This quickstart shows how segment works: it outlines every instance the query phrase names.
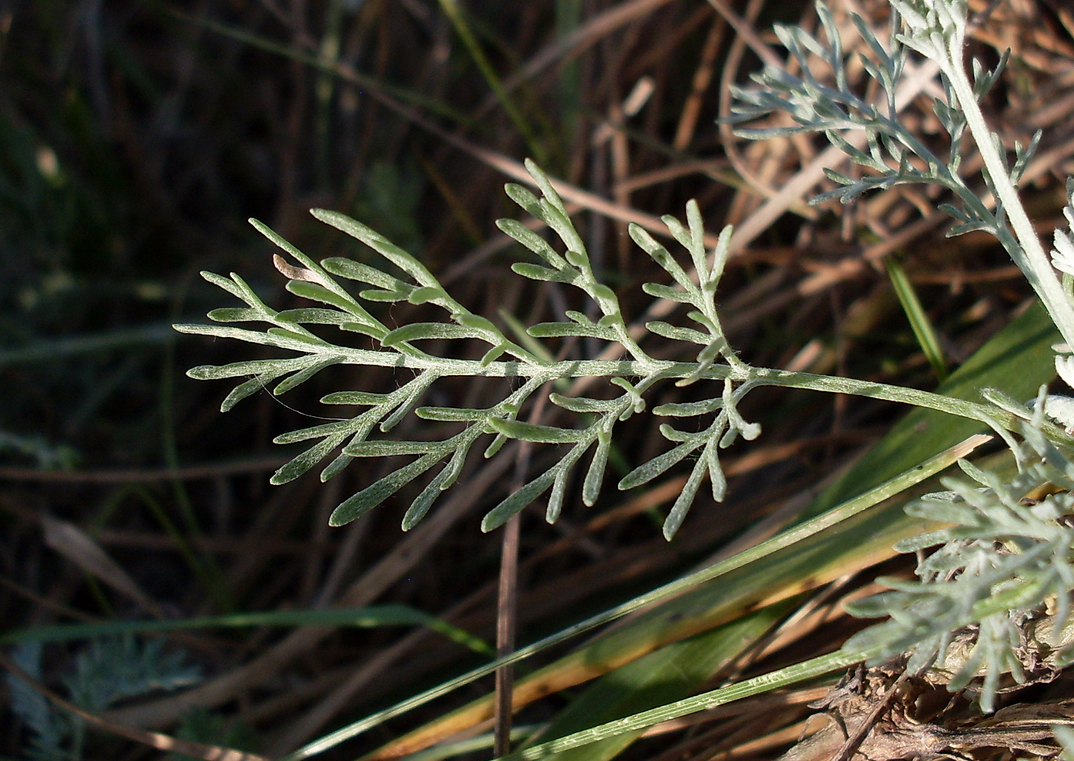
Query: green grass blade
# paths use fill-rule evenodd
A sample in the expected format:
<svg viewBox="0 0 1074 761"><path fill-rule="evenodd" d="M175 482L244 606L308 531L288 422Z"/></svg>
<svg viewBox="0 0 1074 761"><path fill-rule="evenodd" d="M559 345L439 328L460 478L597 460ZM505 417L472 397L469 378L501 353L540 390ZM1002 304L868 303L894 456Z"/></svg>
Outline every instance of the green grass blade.
<svg viewBox="0 0 1074 761"><path fill-rule="evenodd" d="M547 153L543 141L538 138L531 125L533 118L520 111L501 82L468 23L456 0L438 0L441 8L452 24L474 62L498 101L504 109L515 126L526 141L531 153L540 164L546 163Z"/></svg>
<svg viewBox="0 0 1074 761"><path fill-rule="evenodd" d="M915 336L925 356L934 370L941 383L948 378L947 364L938 337L928 316L924 309L910 280L900 262L894 256L887 256L885 260L886 270L897 297L909 321Z"/></svg>
<svg viewBox="0 0 1074 761"><path fill-rule="evenodd" d="M837 652L799 663L734 684L606 723L503 757L503 761L533 761L586 745L619 737L626 733L637 733L656 724L799 683L803 681L845 669L869 657L869 653L848 654Z"/></svg>
<svg viewBox="0 0 1074 761"><path fill-rule="evenodd" d="M596 681L559 713L541 737L545 744L553 739L564 738L591 727L597 722L624 717L675 701L699 689L775 625L792 608L792 600L761 609L728 624L665 647L641 658ZM560 761L607 761L629 746L641 733L643 729L634 729L580 748L555 754Z"/></svg>
<svg viewBox="0 0 1074 761"><path fill-rule="evenodd" d="M0 647L29 641L46 642L60 642L122 634L154 634L208 628L289 627L318 626L372 628L392 626L426 626L478 653L493 656L496 652L490 645L465 631L412 607L401 605L383 605L348 609L337 608L237 613L232 614L181 619L120 621L114 620L95 623L69 624L32 627L8 632L0 635Z"/></svg>

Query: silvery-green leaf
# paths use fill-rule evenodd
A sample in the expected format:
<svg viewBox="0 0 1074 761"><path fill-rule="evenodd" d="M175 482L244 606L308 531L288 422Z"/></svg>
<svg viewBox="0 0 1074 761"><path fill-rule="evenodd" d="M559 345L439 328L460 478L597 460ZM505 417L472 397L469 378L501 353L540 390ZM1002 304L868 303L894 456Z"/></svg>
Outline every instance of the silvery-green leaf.
<svg viewBox="0 0 1074 761"><path fill-rule="evenodd" d="M413 323L390 331L382 340L382 344L387 347L392 347L405 343L422 340L441 340L446 339L483 338L476 330L453 324L441 323Z"/></svg>
<svg viewBox="0 0 1074 761"><path fill-rule="evenodd" d="M584 504L591 507L595 504L599 496L608 459L612 440L611 425L600 424L598 431L597 447L583 483L582 495Z"/></svg>
<svg viewBox="0 0 1074 761"><path fill-rule="evenodd" d="M589 326L594 326L600 323L593 323L587 315L581 312L574 310L566 310L565 315L572 321L580 325Z"/></svg>
<svg viewBox="0 0 1074 761"><path fill-rule="evenodd" d="M489 422L493 430L512 439L541 443L556 444L575 443L586 437L586 431L577 429L567 429L524 422L523 421L492 418Z"/></svg>
<svg viewBox="0 0 1074 761"><path fill-rule="evenodd" d="M538 217L540 211L538 199L529 189L521 185L514 183L508 183L504 186L505 194L521 208L534 217ZM503 231L512 237L515 237L514 232L501 227ZM528 246L521 238L515 238L521 243ZM517 223L521 227L521 223ZM531 249L538 253L535 249Z"/></svg>
<svg viewBox="0 0 1074 761"><path fill-rule="evenodd" d="M857 180L826 166L823 170L826 177L837 184L843 186L853 185Z"/></svg>
<svg viewBox="0 0 1074 761"><path fill-rule="evenodd" d="M606 285L598 283L591 288L591 295L606 315L620 315L620 308L617 296L613 290Z"/></svg>
<svg viewBox="0 0 1074 761"><path fill-rule="evenodd" d="M566 490L567 478L569 474L569 470L565 468L559 470L556 474L546 506L546 522L553 525L558 519L561 513Z"/></svg>
<svg viewBox="0 0 1074 761"><path fill-rule="evenodd" d="M330 304L346 311L351 311L355 305L354 301L331 291L319 284L293 280L288 282L287 287L288 291L298 296L323 303Z"/></svg>
<svg viewBox="0 0 1074 761"><path fill-rule="evenodd" d="M620 480L618 488L623 491L631 489L648 482L661 475L687 457L704 443L700 441L687 441L637 467Z"/></svg>
<svg viewBox="0 0 1074 761"><path fill-rule="evenodd" d="M274 444L290 444L317 438L336 436L342 441L343 437L354 431L356 421L349 420L334 421L280 434L272 439Z"/></svg>
<svg viewBox="0 0 1074 761"><path fill-rule="evenodd" d="M290 482L307 472L339 445L339 441L329 437L316 444L294 458L275 472L269 481L274 485L280 485Z"/></svg>
<svg viewBox="0 0 1074 761"><path fill-rule="evenodd" d="M208 318L216 322L241 322L262 321L267 319L269 315L250 308L218 308L207 313Z"/></svg>
<svg viewBox="0 0 1074 761"><path fill-rule="evenodd" d="M733 225L726 225L719 233L717 243L711 257L711 262L707 271L703 267L697 271L704 273L701 285L710 302L714 306L714 292L722 278L727 262L730 256L733 239L734 229ZM699 255L703 257L703 252Z"/></svg>
<svg viewBox="0 0 1074 761"><path fill-rule="evenodd" d="M306 270L310 273L316 273L319 269L318 265L293 245L266 225L254 218L249 218L249 223L276 246L286 252ZM279 261L283 261L282 256Z"/></svg>
<svg viewBox="0 0 1074 761"><path fill-rule="evenodd" d="M328 342L314 335L306 333L302 333L282 328L270 328L265 332L271 336L284 339L295 342L320 347L324 347L329 346Z"/></svg>
<svg viewBox="0 0 1074 761"><path fill-rule="evenodd" d="M323 484L343 471L353 462L354 458L340 452L320 473L320 479Z"/></svg>
<svg viewBox="0 0 1074 761"><path fill-rule="evenodd" d="M994 228L992 224L980 221L954 225L944 236L950 238L973 232L980 231L992 232Z"/></svg>
<svg viewBox="0 0 1074 761"><path fill-rule="evenodd" d="M674 326L662 321L653 321L646 323L647 330L657 335L673 340L685 341L701 345L707 345L711 340L711 335L689 328Z"/></svg>
<svg viewBox="0 0 1074 761"><path fill-rule="evenodd" d="M559 472L556 467L545 472L516 491L503 500L484 517L481 526L481 530L486 533L502 526L510 517L519 512L533 502L552 486Z"/></svg>
<svg viewBox="0 0 1074 761"><path fill-rule="evenodd" d="M676 403L667 403L654 407L653 413L661 416L690 417L712 413L722 408L724 403L721 396L709 399L694 402Z"/></svg>
<svg viewBox="0 0 1074 761"><path fill-rule="evenodd" d="M446 467L438 473L414 500L404 515L401 525L402 531L408 531L424 518L436 500L448 486L448 471Z"/></svg>
<svg viewBox="0 0 1074 761"><path fill-rule="evenodd" d="M275 310L270 309L256 294L243 278L237 274L231 273L230 281L222 278L213 282L237 296L252 307L269 314L273 314Z"/></svg>
<svg viewBox="0 0 1074 761"><path fill-rule="evenodd" d="M706 463L703 458L696 462L680 494L677 498L663 525L663 534L666 540L670 541L678 531L695 499L701 483L707 470Z"/></svg>
<svg viewBox="0 0 1074 761"><path fill-rule="evenodd" d="M560 196L554 187L551 181L542 169L531 159L528 158L524 160L524 166L541 191L545 201L563 216L567 216L567 211Z"/></svg>
<svg viewBox="0 0 1074 761"><path fill-rule="evenodd" d="M392 276L377 269L350 259L341 257L334 257L322 260L322 266L330 273L337 276L371 285L386 290L394 291L404 288L412 287Z"/></svg>
<svg viewBox="0 0 1074 761"><path fill-rule="evenodd" d="M985 70L977 59L973 59L972 63L974 76L973 83L974 95L979 101L992 89L1005 69L1009 59L1010 49L1002 53L996 66L990 70Z"/></svg>
<svg viewBox="0 0 1074 761"><path fill-rule="evenodd" d="M485 409L424 406L415 409L415 415L423 419L441 422L471 422L487 419L491 410Z"/></svg>
<svg viewBox="0 0 1074 761"><path fill-rule="evenodd" d="M955 538L949 530L930 532L897 542L892 548L901 553L911 553L927 549L950 541ZM940 522L949 520L953 517L961 518L957 511L950 511L954 515L945 515L943 510L923 511L919 510L912 514Z"/></svg>
<svg viewBox="0 0 1074 761"><path fill-rule="evenodd" d="M279 312L276 316L276 320L287 323L302 324L315 324L340 325L353 322L354 318L353 314L330 309L312 308L297 308Z"/></svg>
<svg viewBox="0 0 1074 761"><path fill-rule="evenodd" d="M682 290L661 284L647 282L642 284L642 290L649 295L658 298L673 301L680 303L694 303L691 295Z"/></svg>
<svg viewBox="0 0 1074 761"><path fill-rule="evenodd" d="M564 254L565 259L569 265L582 269L588 269L590 265L588 256L583 250L567 250Z"/></svg>
<svg viewBox="0 0 1074 761"><path fill-rule="evenodd" d="M427 303L438 303L449 298L443 288L435 286L421 286L412 290L408 295L408 302L415 305L421 305Z"/></svg>
<svg viewBox="0 0 1074 761"><path fill-rule="evenodd" d="M495 456L509 439L505 436L503 434L497 433L493 440L485 450L482 456L486 459L489 459Z"/></svg>
<svg viewBox="0 0 1074 761"><path fill-rule="evenodd" d="M567 250L564 255L567 262L583 271L589 271L590 265L585 250L585 245L566 212L551 202L547 197L538 202L540 212L536 218L544 220L564 244ZM558 205L563 206L561 200Z"/></svg>
<svg viewBox="0 0 1074 761"><path fill-rule="evenodd" d="M577 274L572 271L561 271L539 265L528 263L515 263L511 265L512 271L519 275L533 280L540 281L570 283L574 282L577 278Z"/></svg>
<svg viewBox="0 0 1074 761"><path fill-rule="evenodd" d="M329 518L329 525L334 527L344 525L351 522L370 510L378 506L404 486L420 476L435 465L444 456L434 452L424 456L383 477L370 486L357 493L337 506Z"/></svg>
<svg viewBox="0 0 1074 761"><path fill-rule="evenodd" d="M589 337L598 338L608 340L615 340L615 335L613 331L607 328L602 328L593 323L586 325L571 323L545 322L534 325L527 329L527 333L535 338Z"/></svg>
<svg viewBox="0 0 1074 761"><path fill-rule="evenodd" d="M262 332L221 325L199 325L177 324L172 327L178 332L183 333L235 339L258 345L264 345L307 352L311 342L304 337L300 340L290 338L273 331Z"/></svg>
<svg viewBox="0 0 1074 761"><path fill-rule="evenodd" d="M235 387L222 402L220 408L220 412L226 412L230 410L240 401L265 388L263 377L255 377Z"/></svg>
<svg viewBox="0 0 1074 761"><path fill-rule="evenodd" d="M412 380L392 394L398 406L379 426L382 432L388 432L400 421L415 408L425 392L438 376L434 371L427 371Z"/></svg>
<svg viewBox="0 0 1074 761"><path fill-rule="evenodd" d="M219 366L206 365L194 367L187 371L187 376L199 380L220 379L258 375L267 375L271 380L286 373L298 370L308 365L311 358L307 356L287 359L268 359L243 361Z"/></svg>
<svg viewBox="0 0 1074 761"><path fill-rule="evenodd" d="M1018 185L1025 171L1036 152L1043 133L1038 129L1033 135L1029 144L1024 149L1019 141L1015 141L1015 162L1010 173L1010 180L1013 185Z"/></svg>
<svg viewBox="0 0 1074 761"><path fill-rule="evenodd" d="M976 217L971 217L965 209L946 203L937 205L937 209L962 222L968 223L980 220Z"/></svg>
<svg viewBox="0 0 1074 761"><path fill-rule="evenodd" d="M473 314L460 314L455 317L458 323L464 327L483 332L498 335L502 335L497 327L488 319L479 315Z"/></svg>
<svg viewBox="0 0 1074 761"><path fill-rule="evenodd" d="M682 431L678 430L667 424L661 424L658 430L667 440L675 442L693 442L700 447L700 441L705 435L701 433Z"/></svg>
<svg viewBox="0 0 1074 761"><path fill-rule="evenodd" d="M309 379L325 368L340 363L345 358L338 356L334 357L329 357L316 361L304 369L292 375L278 384L273 390L272 393L277 396L287 392Z"/></svg>
<svg viewBox="0 0 1074 761"><path fill-rule="evenodd" d="M655 241L648 232L636 224L628 226L628 233L635 242L678 283L684 287L694 287L690 277L667 249ZM667 224L674 217L665 217L664 220Z"/></svg>
<svg viewBox="0 0 1074 761"><path fill-rule="evenodd" d="M706 445L702 454L705 461L710 482L713 501L722 502L726 495L727 481L719 460L719 448L711 439Z"/></svg>
<svg viewBox="0 0 1074 761"><path fill-rule="evenodd" d="M893 593L888 592L877 594L866 598L854 600L846 604L846 610L856 617L867 618L878 618L888 616L889 603L895 595Z"/></svg>
<svg viewBox="0 0 1074 761"><path fill-rule="evenodd" d="M546 261L555 270L560 271L569 269L565 260L539 235L515 220L501 219L496 223L500 230ZM534 197L533 202L536 208L536 201Z"/></svg>
<svg viewBox="0 0 1074 761"><path fill-rule="evenodd" d="M447 488L454 484L461 474L468 454L472 445L477 438L484 434L483 430L477 427L466 430L442 444L451 452L451 457L443 472L442 488Z"/></svg>
<svg viewBox="0 0 1074 761"><path fill-rule="evenodd" d="M359 333L370 337L380 341L390 332L386 327L379 325L372 325L364 323L354 322L346 322L340 325L340 329L344 331Z"/></svg>
<svg viewBox="0 0 1074 761"><path fill-rule="evenodd" d="M504 340L493 346L483 355L479 361L480 366L484 368L489 366L509 350L513 347L509 341Z"/></svg>
<svg viewBox="0 0 1074 761"><path fill-rule="evenodd" d="M360 297L366 301L384 303L396 303L402 301L409 301L412 295L412 291L405 292L390 290L382 290L368 289L360 292Z"/></svg>
<svg viewBox="0 0 1074 761"><path fill-rule="evenodd" d="M548 398L552 403L569 411L581 414L601 414L610 412L619 408L620 404L618 399L600 400L581 397L567 397L553 392Z"/></svg>
<svg viewBox="0 0 1074 761"><path fill-rule="evenodd" d="M199 274L203 279L212 284L243 300L243 291L238 287L234 281L226 277L207 271L201 271Z"/></svg>
<svg viewBox="0 0 1074 761"><path fill-rule="evenodd" d="M422 455L437 452L445 456L448 454L443 443L438 441L398 441L380 440L372 441L366 440L346 446L343 451L349 456L358 458Z"/></svg>
<svg viewBox="0 0 1074 761"><path fill-rule="evenodd" d="M370 228L340 213L322 209L314 209L310 212L318 219L344 232L371 247L402 270L412 276L419 285L428 286L438 286L437 281L428 270L413 256Z"/></svg>

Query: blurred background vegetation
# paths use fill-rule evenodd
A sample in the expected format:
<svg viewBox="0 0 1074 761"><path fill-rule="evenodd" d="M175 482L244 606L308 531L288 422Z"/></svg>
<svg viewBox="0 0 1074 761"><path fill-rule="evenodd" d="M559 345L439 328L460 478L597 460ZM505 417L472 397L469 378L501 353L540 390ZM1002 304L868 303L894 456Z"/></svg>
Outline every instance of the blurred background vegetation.
<svg viewBox="0 0 1074 761"><path fill-rule="evenodd" d="M687 198L698 198L711 230L751 216L785 180L816 152L808 141L738 146L733 157L717 124L722 90L757 66L756 46L774 21L816 23L806 5L668 0L543 0L513 3L442 0L17 0L0 5L0 559L0 618L9 629L67 621L159 619L389 602L410 605L489 641L499 544L477 532L479 515L500 497L474 489L471 506L434 531L399 534L401 511L388 507L346 529L327 529L329 510L372 477L358 466L324 486L314 476L274 489L267 478L287 458L270 439L326 413L316 400L330 390L394 388L394 378L336 368L279 401L263 393L220 416L226 385L186 379L187 367L249 358L236 345L177 336L169 326L228 303L196 273L237 271L277 309L293 304L271 262L272 247L245 222L256 216L312 256L363 255L306 214L314 206L347 212L418 255L472 311L536 322L567 306L555 289L537 292L507 269L518 253L495 232L494 219L517 213L501 192L512 163L532 155L552 174L605 200L617 220L586 198L573 203L593 257L635 317L649 305L637 285L660 274L626 239L624 220L641 215L679 214ZM895 200L854 212L789 205L732 263L723 287L733 338L751 363L935 386L874 249L884 232L920 227L897 248L944 342L950 365L958 364L1022 304L1027 292L1002 253L974 236L945 243L922 198L909 190ZM659 541L655 510L674 496L680 474L628 502L605 496L600 514L574 506L554 528L529 515L524 531L520 620L525 640L661 581L703 558L884 428L893 412L884 405L758 393L750 410L766 427L763 445L743 449L729 464L731 502L697 505L675 545ZM333 632L270 663L255 660L284 641L278 628L179 632L169 640L208 679L245 675L205 704L200 739L278 753L475 661L465 648L420 641L391 657L358 696L329 706L319 700L400 639L399 630ZM1013 2L976 36L975 52L993 60L1004 46L1017 49L1009 75L989 105L1000 131L1015 140L1043 126L1052 167L1036 174L1027 195L1042 219L1054 219L1063 203L1061 175L1069 171L1071 25L1062 3ZM45 645L39 677L57 690L85 645L78 641ZM24 714L0 715L0 752L14 758L34 735ZM138 758L128 742L96 733L85 757ZM655 432L633 422L622 465L661 445ZM187 709L176 703L149 722L170 728ZM753 187L734 170L735 162L751 166ZM861 9L885 19L885 4L868 2Z"/></svg>

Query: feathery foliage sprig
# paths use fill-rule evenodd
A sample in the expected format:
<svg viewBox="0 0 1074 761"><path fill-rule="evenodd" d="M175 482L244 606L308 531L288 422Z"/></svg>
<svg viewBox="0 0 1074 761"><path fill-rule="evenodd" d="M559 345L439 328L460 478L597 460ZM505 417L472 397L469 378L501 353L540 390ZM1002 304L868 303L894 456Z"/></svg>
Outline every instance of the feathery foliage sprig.
<svg viewBox="0 0 1074 761"><path fill-rule="evenodd" d="M904 183L938 184L950 191L959 204L943 203L938 207L957 220L949 236L983 229L996 237L1023 272L1069 345L1074 345L1074 305L1063 293L1023 206L1019 202L1016 189L1041 137L1038 130L1027 147L1015 142L1013 164L996 135L988 128L978 103L999 79L1008 59L1004 55L991 71L974 61L972 81L967 77L962 60L968 18L966 0L892 0L892 31L886 47L863 19L852 13L850 17L872 56L855 55L881 94L878 104L851 90L846 71L847 61L840 33L828 6L819 0L816 6L827 44L797 27L777 27L777 34L801 74L796 76L781 68L772 66L753 76L755 87L735 88L734 121L742 122L783 111L795 124L735 130L742 137L756 139L818 131L870 174L856 178L829 168L825 173L838 187L813 199L817 203L835 197L846 203L869 191ZM933 110L950 139L945 155L936 154L899 120L898 84L910 49L937 64L945 97L933 101ZM972 188L959 173L967 129L983 159L986 194ZM863 135L863 142L851 139L854 132ZM985 200L988 196L995 199L994 209Z"/></svg>
<svg viewBox="0 0 1074 761"><path fill-rule="evenodd" d="M888 619L852 637L844 647L849 650L880 650L879 660L911 652L907 668L915 672L934 664L953 663L950 689L962 689L983 672L980 699L983 709L991 712L1002 674L1011 673L1018 682L1024 679L1023 657L1029 648L1058 668L1071 662L1071 643L1064 631L1070 624L1070 592L1074 586L1074 462L1068 452L1054 445L1039 432L1045 403L1043 393L1037 406L1037 419L1024 425L1020 459L1029 464L1006 479L961 460L964 477L941 479L949 491L929 495L907 506L908 513L950 526L896 544L896 550L909 553L933 549L916 567L917 580L877 579L893 589L849 606L853 614L866 617L884 617ZM1032 643L1026 640L1027 623L1047 617L1049 626ZM958 650L954 657L947 657L950 649Z"/></svg>
<svg viewBox="0 0 1074 761"><path fill-rule="evenodd" d="M670 277L674 284L644 283L643 290L651 296L684 304L693 328L652 320L644 326L650 334L697 347L694 362L654 360L633 337L615 292L597 279L584 245L551 181L535 164L526 162L541 197L518 185L507 185L507 194L521 207L546 225L563 250L515 220L500 220L500 228L541 260L515 263L512 270L526 278L578 287L602 314L596 321L580 311L568 310L563 321L538 323L526 330L537 341L587 337L615 347L623 359L552 359L549 351L532 352L506 336L496 324L459 304L419 260L361 223L334 212L314 209L313 216L361 241L404 275L404 279L369 265L336 256L317 263L257 220L252 223L295 262L275 254L276 269L289 278L287 290L320 305L278 312L264 303L241 277L203 273L204 278L244 302L246 306L213 310L208 317L222 323L260 322L268 326L259 331L228 325L176 325L181 332L236 339L295 352L296 356L191 368L189 376L200 379L245 378L222 402L223 411L262 388L283 395L332 365L385 366L412 377L392 392L342 391L323 396L321 403L365 408L362 413L279 435L276 444L315 442L272 475L274 485L292 481L334 454L319 476L328 481L357 458L402 456L416 458L339 503L329 519L333 526L353 521L439 466L404 514L403 529L412 528L459 478L471 450L481 437L491 437L483 456L494 457L509 440L558 445L563 453L559 460L491 509L481 524L490 531L547 493L546 518L555 522L561 511L573 471L591 451L581 490L582 503L593 505L601 493L616 424L647 410L646 394L660 381L718 383L717 392L693 402L656 405L650 413L665 418L694 419L677 427L665 422L659 429L672 448L628 472L617 484L622 491L648 483L690 457L694 460L685 485L665 519L663 534L669 539L677 532L707 477L715 500L724 499L727 485L718 454L740 437L750 441L760 434L759 424L747 422L737 410L744 396L760 384L860 395L923 406L980 421L1001 432L1014 426L1018 418L994 406L874 382L753 367L739 358L727 341L716 306L716 293L731 247L731 227L723 230L712 253L705 250L703 221L696 201L687 203L686 225L669 215L663 218L671 237L689 254L690 272L663 245L636 224L629 227L629 235ZM435 382L448 377L503 378L516 385L497 402L481 409L420 404ZM605 378L611 397L548 393L552 404L573 415L573 424L554 426L519 420L519 413L547 383L579 378ZM380 303L432 304L446 311L450 322L417 322L390 329L373 314ZM461 426L459 431L443 439L396 440L383 437L410 413L422 420ZM451 359L426 352L419 345L427 340L478 340L489 346L480 360ZM356 348L325 338L332 330L365 336L375 348ZM358 283L354 293L340 281Z"/></svg>
<svg viewBox="0 0 1074 761"><path fill-rule="evenodd" d="M483 530L491 530L550 490L545 514L550 522L559 516L572 472L587 453L593 452L580 490L584 504L594 505L601 491L616 424L646 409L645 395L659 380L676 379L683 385L702 379L721 381L721 393L701 402L657 406L653 414L678 418L712 417L694 433L661 426L673 448L629 472L618 484L623 490L646 483L690 456L701 453L663 528L669 539L679 527L706 476L711 480L713 497L722 500L726 484L717 452L740 436L749 440L759 435L759 426L744 421L736 406L753 385L749 368L731 350L715 308L715 295L730 246L730 228L724 231L712 256L705 250L703 222L696 202L687 206L687 224L666 216L671 235L688 252L698 283L653 236L633 225L629 235L670 275L676 285L645 284L646 293L690 305L695 328L654 321L646 326L653 334L698 345L696 362L679 363L652 359L632 336L615 292L597 279L584 244L551 182L533 163L527 164L542 197L518 185L507 185L507 194L523 209L546 224L563 247L562 253L544 238L514 220L500 220L500 228L538 257L541 263L519 262L512 269L526 278L578 287L602 314L596 322L580 311L566 311L566 321L538 323L526 331L537 340L586 337L618 345L628 360L544 360L506 336L497 325L456 302L421 262L366 226L337 213L315 209L314 216L366 244L404 274L405 279L345 258L329 258L318 264L261 223L252 223L295 262L275 256L276 267L290 279L287 290L320 305L278 312L266 305L237 273L228 278L205 272L204 278L246 303L245 307L213 310L209 319L226 323L262 322L268 326L263 332L228 326L180 325L179 331L231 338L297 352L298 356L193 368L188 374L199 379L246 378L223 400L222 411L272 383L272 394L284 394L334 364L392 367L414 376L393 392L342 391L324 396L322 403L366 408L361 414L277 436L276 444L316 442L277 471L271 482L281 485L301 475L339 450L321 472L322 481L333 477L356 458L402 456L416 458L343 501L330 516L333 526L353 521L429 471L441 467L413 501L402 521L407 530L426 515L440 494L457 481L471 449L481 437L492 437L483 454L490 458L509 440L560 445L565 452L556 464L503 500L484 517ZM519 412L538 390L556 379L605 376L617 395L602 399L551 392L549 400L582 424L565 428L520 421ZM449 376L506 378L519 384L498 402L482 409L421 405L423 396L436 381ZM446 311L450 322L417 322L390 329L370 311L381 302L436 305ZM424 420L462 425L462 430L444 439L403 441L380 438L411 413ZM419 345L429 339L476 339L490 346L480 361L449 359L428 354ZM336 345L306 326L365 335L379 348L359 349ZM341 281L359 284L355 295Z"/></svg>
<svg viewBox="0 0 1074 761"><path fill-rule="evenodd" d="M707 252L698 204L687 204L686 224L665 216L670 235L689 255L689 270L649 233L632 224L629 236L670 276L672 283L645 283L646 294L686 305L690 327L653 320L644 326L650 335L697 346L693 362L654 360L628 323L615 292L598 279L582 241L550 179L530 162L526 165L540 194L508 184L507 195L552 232L548 239L514 220L501 220L498 226L539 260L516 263L512 270L529 279L572 286L583 292L599 312L566 311L564 319L527 328L535 341L582 338L603 342L623 359L549 359L551 352L531 350L508 338L497 325L454 300L421 262L362 224L334 212L313 211L317 218L357 239L386 259L403 277L347 259L331 258L317 264L259 222L253 223L294 261L275 258L291 292L320 306L276 312L262 302L239 276L204 275L247 306L213 311L209 318L225 323L260 322L269 326L262 331L226 326L177 325L182 332L233 338L292 351L298 356L193 368L194 378L245 378L224 401L223 410L269 384L280 395L336 363L388 367L413 376L391 393L344 391L324 396L322 403L365 408L358 415L278 436L277 443L316 442L273 475L274 484L292 480L335 453L320 477L330 479L356 458L402 456L415 458L342 502L330 517L334 526L354 520L437 467L403 518L403 528L413 527L460 476L472 447L483 437L491 438L483 453L491 458L509 441L557 445L560 459L491 509L481 526L490 531L547 493L546 517L553 522L561 512L574 471L588 454L581 501L592 506L600 496L617 424L647 410L649 391L661 381L717 383L718 391L698 401L657 405L650 413L667 418L694 418L678 427L666 423L659 428L671 447L621 478L619 489L634 488L693 458L688 480L663 525L668 539L678 531L706 476L717 501L727 489L718 451L739 438L754 439L761 431L737 412L744 395L759 385L779 385L901 401L972 418L998 430L1014 452L1019 473L1005 478L964 462L967 480L949 480L949 493L916 503L910 510L952 525L900 545L905 551L937 548L918 566L918 582L889 581L893 591L857 605L859 615L890 617L846 643L847 652L894 654L912 651L914 668L950 654L954 641L970 643L953 671L952 687L964 686L983 672L982 705L991 708L1001 673L1019 674L1025 624L1051 606L1056 636L1070 624L1069 596L1074 587L1074 537L1071 533L1074 479L1070 442L1045 416L1074 429L1074 401L1041 392L1035 412L994 393L982 404L881 384L752 367L732 351L717 313L715 295L730 249L730 227L722 231L715 252ZM851 90L842 38L831 11L817 3L824 41L798 28L776 29L799 75L772 66L753 78L756 86L736 89L735 121L746 122L784 111L794 124L738 129L738 134L755 139L818 131L866 172L857 177L827 169L835 188L814 200L852 201L865 193L911 182L940 185L953 201L940 207L955 220L951 236L981 229L995 235L1025 274L1067 343L1055 358L1060 375L1074 383L1074 237L1058 230L1049 260L1016 194L1040 138L1013 147L1013 162L985 122L978 103L998 80L1007 58L990 71L974 63L971 80L961 60L967 21L966 0L892 0L892 28L885 44L860 17L850 16L869 54L857 57L879 96L875 102ZM925 144L901 122L899 87L913 51L938 65L943 94L932 108L950 139L943 150ZM434 383L451 376L509 379L512 385L499 401L482 408L421 405ZM606 379L605 394L549 393L551 403L573 416L567 425L548 425L520 420L520 414L549 383L585 377ZM447 312L447 322L415 322L391 330L375 316L377 303L431 304ZM401 441L383 437L409 414L432 423L454 423L462 429L442 439ZM478 340L488 347L480 360L447 359L420 348L429 340ZM960 174L962 157L973 144L984 159L983 193ZM366 336L373 349L350 348L322 337L334 330ZM1052 491L1037 503L1022 501L1047 485ZM1067 213L1074 229L1074 195Z"/></svg>

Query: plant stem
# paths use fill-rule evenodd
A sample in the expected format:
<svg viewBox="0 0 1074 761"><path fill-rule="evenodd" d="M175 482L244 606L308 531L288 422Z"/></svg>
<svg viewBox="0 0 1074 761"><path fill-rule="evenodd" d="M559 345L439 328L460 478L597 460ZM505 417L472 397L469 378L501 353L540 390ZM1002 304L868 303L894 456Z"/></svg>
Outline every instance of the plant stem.
<svg viewBox="0 0 1074 761"><path fill-rule="evenodd" d="M1067 298L1033 226L1019 198L1000 154L996 137L986 123L961 60L962 52L962 35L953 35L945 50L946 60L937 61L947 76L982 158L998 200L1009 219L1014 236L1003 226L997 225L995 232L1038 295L1067 344L1074 347L1074 307Z"/></svg>
<svg viewBox="0 0 1074 761"><path fill-rule="evenodd" d="M565 378L604 377L681 379L692 376L697 370L697 363L653 360L643 362L624 360L567 360L551 363L512 361L496 361L486 364L476 360L461 360L404 355L393 352L343 348L327 345L320 347L291 339L249 331L213 326L176 326L179 331L229 337L311 353L316 349L325 354L345 357L340 363L435 372L439 378L449 376L527 379L549 382ZM988 404L973 402L926 391L877 382L808 373L745 366L733 369L725 365L713 365L697 376L699 380L724 380L729 377L756 385L766 385L852 395L922 407L1014 430L1018 422L1013 414ZM193 368L192 377L211 378L238 377L250 374L247 369ZM1074 447L1074 438L1054 429L1048 436L1060 438ZM1072 315L1071 345L1074 345L1074 313Z"/></svg>
<svg viewBox="0 0 1074 761"><path fill-rule="evenodd" d="M500 572L498 590L497 619L497 658L504 658L515 651L515 630L517 603L518 559L520 532L520 514L516 513L507 522L503 530ZM495 683L496 704L494 742L494 755L501 756L510 752L513 704L514 664L505 664L496 670Z"/></svg>

